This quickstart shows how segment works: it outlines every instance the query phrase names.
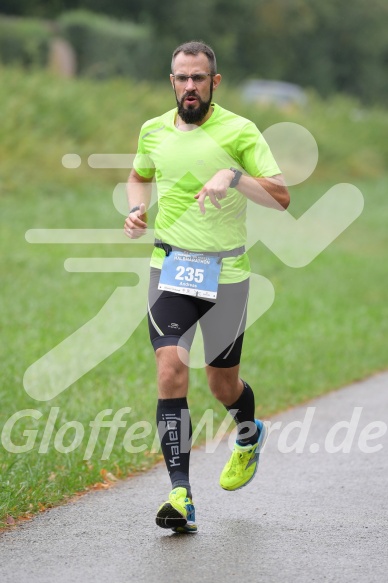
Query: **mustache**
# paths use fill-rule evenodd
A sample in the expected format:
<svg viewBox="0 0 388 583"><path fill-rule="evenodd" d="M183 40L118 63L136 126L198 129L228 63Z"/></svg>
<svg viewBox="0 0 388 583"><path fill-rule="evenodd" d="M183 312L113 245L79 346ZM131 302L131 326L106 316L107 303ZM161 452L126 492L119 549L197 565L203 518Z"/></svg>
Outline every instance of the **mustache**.
<svg viewBox="0 0 388 583"><path fill-rule="evenodd" d="M181 100L182 102L188 97L194 97L200 100L200 97L198 95L195 91L188 91L182 96Z"/></svg>

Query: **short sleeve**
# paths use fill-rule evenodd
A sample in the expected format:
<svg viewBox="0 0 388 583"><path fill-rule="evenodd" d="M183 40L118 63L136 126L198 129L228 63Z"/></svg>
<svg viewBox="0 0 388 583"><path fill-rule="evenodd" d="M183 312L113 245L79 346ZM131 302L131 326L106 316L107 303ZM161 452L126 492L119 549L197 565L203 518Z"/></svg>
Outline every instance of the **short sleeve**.
<svg viewBox="0 0 388 583"><path fill-rule="evenodd" d="M254 177L267 177L282 173L281 172L266 141L254 123L248 122L242 129L238 139L237 150L237 154L240 165L245 169L248 174Z"/></svg>

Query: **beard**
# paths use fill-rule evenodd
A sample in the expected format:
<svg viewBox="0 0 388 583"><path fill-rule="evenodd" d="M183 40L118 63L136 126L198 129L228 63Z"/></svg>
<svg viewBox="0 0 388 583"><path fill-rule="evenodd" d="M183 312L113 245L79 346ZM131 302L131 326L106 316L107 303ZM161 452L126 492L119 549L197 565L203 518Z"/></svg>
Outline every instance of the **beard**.
<svg viewBox="0 0 388 583"><path fill-rule="evenodd" d="M195 124L202 121L208 112L212 101L213 92L213 88L211 84L210 90L209 100L203 101L194 91L187 92L183 95L180 101L176 98L178 109L178 114L183 121L187 124ZM184 106L184 100L190 96L195 96L198 101L199 106L188 106L186 109ZM176 97L176 91L175 94Z"/></svg>

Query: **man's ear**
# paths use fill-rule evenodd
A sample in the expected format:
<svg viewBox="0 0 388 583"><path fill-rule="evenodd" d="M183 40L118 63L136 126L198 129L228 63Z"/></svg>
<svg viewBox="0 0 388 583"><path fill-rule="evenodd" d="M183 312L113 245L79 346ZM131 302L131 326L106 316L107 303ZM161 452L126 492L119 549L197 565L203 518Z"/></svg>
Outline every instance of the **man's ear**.
<svg viewBox="0 0 388 583"><path fill-rule="evenodd" d="M174 83L174 78L173 74L170 74L170 81L173 89L175 90Z"/></svg>
<svg viewBox="0 0 388 583"><path fill-rule="evenodd" d="M222 78L221 74L215 74L213 78L213 90L217 89L218 86L221 82Z"/></svg>

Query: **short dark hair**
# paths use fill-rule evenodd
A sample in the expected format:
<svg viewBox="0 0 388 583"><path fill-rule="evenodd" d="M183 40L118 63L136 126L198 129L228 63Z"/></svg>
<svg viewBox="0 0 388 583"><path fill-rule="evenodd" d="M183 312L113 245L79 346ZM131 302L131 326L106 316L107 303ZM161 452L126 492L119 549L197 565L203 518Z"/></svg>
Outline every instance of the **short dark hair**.
<svg viewBox="0 0 388 583"><path fill-rule="evenodd" d="M209 62L210 70L211 75L215 75L217 71L216 57L212 48L201 41L191 41L182 44L175 49L172 56L171 69L173 73L174 71L173 69L175 57L181 52L188 55L197 55L201 53L205 54Z"/></svg>

